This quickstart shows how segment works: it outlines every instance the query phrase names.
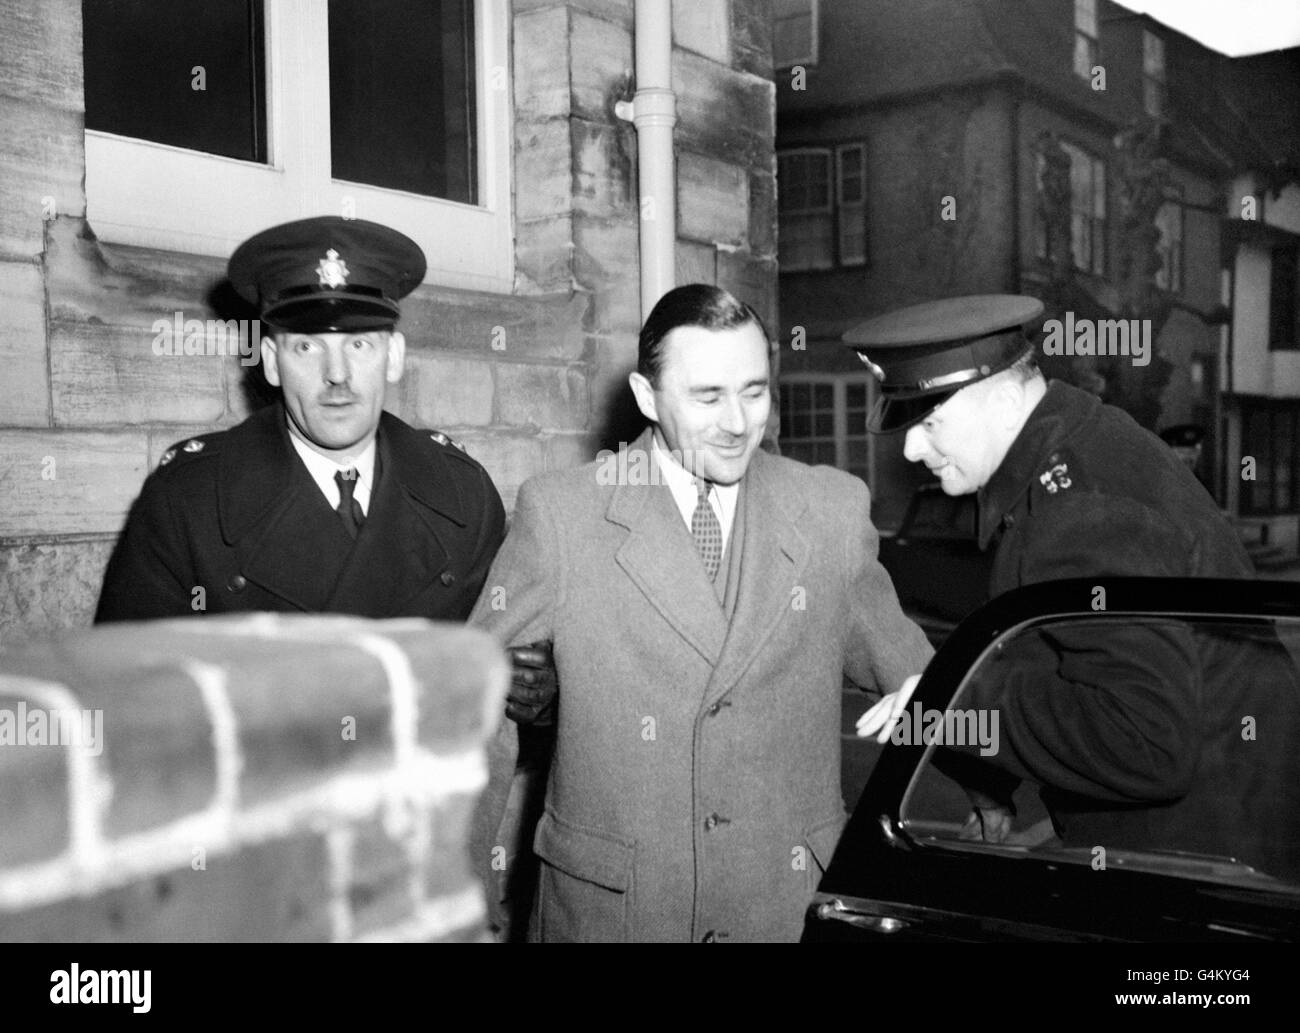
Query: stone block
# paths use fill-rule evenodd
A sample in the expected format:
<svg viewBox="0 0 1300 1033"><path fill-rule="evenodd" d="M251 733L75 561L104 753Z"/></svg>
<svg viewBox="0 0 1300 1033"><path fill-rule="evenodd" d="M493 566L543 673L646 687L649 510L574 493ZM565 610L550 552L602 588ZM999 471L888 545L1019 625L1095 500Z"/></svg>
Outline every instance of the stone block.
<svg viewBox="0 0 1300 1033"><path fill-rule="evenodd" d="M398 389L402 397L403 418L417 426L435 429L451 429L488 426L492 422L493 386L492 364L488 361L442 355L421 349L408 351L406 370Z"/></svg>
<svg viewBox="0 0 1300 1033"><path fill-rule="evenodd" d="M87 626L92 622L107 562L116 537L115 533L50 541L31 541L0 547L0 649L24 639L48 635L70 628Z"/></svg>
<svg viewBox="0 0 1300 1033"><path fill-rule="evenodd" d="M716 278L716 249L710 244L703 244L679 239L676 244L675 257L676 280L679 285L694 283L714 283Z"/></svg>
<svg viewBox="0 0 1300 1033"><path fill-rule="evenodd" d="M566 4L554 4L531 11L519 2L514 3L513 40L516 139L523 128L548 119L563 119L570 114L569 47L569 12Z"/></svg>
<svg viewBox="0 0 1300 1033"><path fill-rule="evenodd" d="M0 262L0 308L6 315L5 333L0 338L0 366L5 372L5 390L0 393L0 425L48 427L51 421L50 391L46 339L44 288L40 268L30 263Z"/></svg>
<svg viewBox="0 0 1300 1033"><path fill-rule="evenodd" d="M502 362L496 366L496 422L503 426L532 427L548 430L573 430L586 428L589 421L589 403L585 371L581 368Z"/></svg>
<svg viewBox="0 0 1300 1033"><path fill-rule="evenodd" d="M672 0L673 41L676 46L686 48L723 64L729 64L731 60L731 0Z"/></svg>
<svg viewBox="0 0 1300 1033"><path fill-rule="evenodd" d="M5 470L6 504L0 508L0 537L110 532L117 532L145 477L148 449L144 433L116 433L0 430L0 469Z"/></svg>
<svg viewBox="0 0 1300 1033"><path fill-rule="evenodd" d="M733 70L689 52L680 51L674 54L672 78L678 109L677 143L679 148L713 156L747 168L768 167L774 146L775 120L775 91L772 81Z"/></svg>
<svg viewBox="0 0 1300 1033"><path fill-rule="evenodd" d="M570 15L569 51L572 55L570 66L572 115L592 121L615 124L614 105L617 100L630 99L634 64L631 28L619 25L574 9Z"/></svg>
<svg viewBox="0 0 1300 1033"><path fill-rule="evenodd" d="M749 228L749 180L747 170L736 165L684 151L679 156L677 166L678 200L678 229L682 236L703 242L743 247L747 245Z"/></svg>

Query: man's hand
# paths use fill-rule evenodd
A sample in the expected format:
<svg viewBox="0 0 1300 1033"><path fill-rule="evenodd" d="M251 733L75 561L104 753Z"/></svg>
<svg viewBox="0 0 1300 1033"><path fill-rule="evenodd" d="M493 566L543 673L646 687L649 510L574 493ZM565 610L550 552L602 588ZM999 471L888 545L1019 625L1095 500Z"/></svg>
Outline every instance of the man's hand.
<svg viewBox="0 0 1300 1033"><path fill-rule="evenodd" d="M540 642L526 646L514 647L507 649L512 665L512 678L506 701L506 715L520 725L548 726L554 723L558 690L558 681L550 643Z"/></svg>
<svg viewBox="0 0 1300 1033"><path fill-rule="evenodd" d="M970 815L958 836L960 840L975 841L983 841L989 843L1003 843L1011 833L1013 813L1003 806L976 806Z"/></svg>
<svg viewBox="0 0 1300 1033"><path fill-rule="evenodd" d="M858 719L856 726L858 737L867 737L878 731L876 742L883 744L887 742L898 717L902 714L921 677L918 673L908 677L897 691L884 696Z"/></svg>

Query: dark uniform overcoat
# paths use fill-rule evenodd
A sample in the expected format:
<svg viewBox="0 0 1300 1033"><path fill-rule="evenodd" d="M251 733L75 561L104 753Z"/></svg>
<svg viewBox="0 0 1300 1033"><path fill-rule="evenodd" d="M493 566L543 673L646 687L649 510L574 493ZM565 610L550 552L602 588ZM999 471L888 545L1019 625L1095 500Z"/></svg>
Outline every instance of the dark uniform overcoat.
<svg viewBox="0 0 1300 1033"><path fill-rule="evenodd" d="M109 563L96 617L99 622L242 611L332 612L379 618L405 616L464 621L472 608L505 532L501 497L483 467L440 434L417 430L385 411L377 435L376 476L366 520L353 541L290 443L283 406L278 403L258 411L236 427L177 443L146 481Z"/></svg>
<svg viewBox="0 0 1300 1033"><path fill-rule="evenodd" d="M1270 871L1300 874L1300 769L1295 668L1270 633L1257 642L1230 641L1174 624L1124 631L1085 624L1020 636L963 695L957 706L998 709L1001 745L992 762L1003 775L979 787L1003 797L1019 777L1039 784L1059 835L1067 845L1171 849L1238 857ZM981 545L994 548L991 597L1019 586L1058 578L1121 576L1253 578L1253 567L1230 523L1171 449L1121 411L1069 385L1054 381L979 497ZM968 752L954 765L950 756L939 764L974 786L983 767ZM1255 719L1255 737L1241 734L1246 716Z"/></svg>

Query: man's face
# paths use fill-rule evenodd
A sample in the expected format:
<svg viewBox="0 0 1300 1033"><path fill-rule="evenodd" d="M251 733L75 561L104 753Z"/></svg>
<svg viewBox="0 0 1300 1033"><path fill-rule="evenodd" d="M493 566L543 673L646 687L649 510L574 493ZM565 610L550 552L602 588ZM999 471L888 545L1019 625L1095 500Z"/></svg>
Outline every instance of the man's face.
<svg viewBox="0 0 1300 1033"><path fill-rule="evenodd" d="M762 439L770 411L770 373L767 341L759 326L751 323L730 329L714 330L690 326L673 329L662 341L663 360L657 386L653 386L638 374L632 374L632 384L642 414L657 424L666 445L694 475L725 486L740 481Z"/></svg>
<svg viewBox="0 0 1300 1033"><path fill-rule="evenodd" d="M987 379L959 390L921 422L907 429L903 453L910 462L923 462L938 477L943 491L951 496L973 493L986 484L1005 457L1009 442L998 430L1001 401L995 384Z"/></svg>
<svg viewBox="0 0 1300 1033"><path fill-rule="evenodd" d="M383 408L386 384L399 380L404 366L404 339L400 333L385 331L362 332L309 334L279 333L262 341L262 353L267 380L282 390L292 432L317 451L327 455L354 452L365 447L375 434Z"/></svg>

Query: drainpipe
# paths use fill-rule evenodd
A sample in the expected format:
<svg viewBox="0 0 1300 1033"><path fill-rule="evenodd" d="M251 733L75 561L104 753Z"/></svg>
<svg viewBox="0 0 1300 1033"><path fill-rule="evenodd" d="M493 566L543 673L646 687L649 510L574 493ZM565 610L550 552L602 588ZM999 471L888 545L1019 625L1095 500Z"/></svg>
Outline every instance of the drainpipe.
<svg viewBox="0 0 1300 1033"><path fill-rule="evenodd" d="M673 134L676 117L675 96L671 88L672 0L635 0L635 78L637 89L632 100L617 103L615 115L636 125L638 144L641 314L643 321L659 298L675 285L675 249L676 217Z"/></svg>

